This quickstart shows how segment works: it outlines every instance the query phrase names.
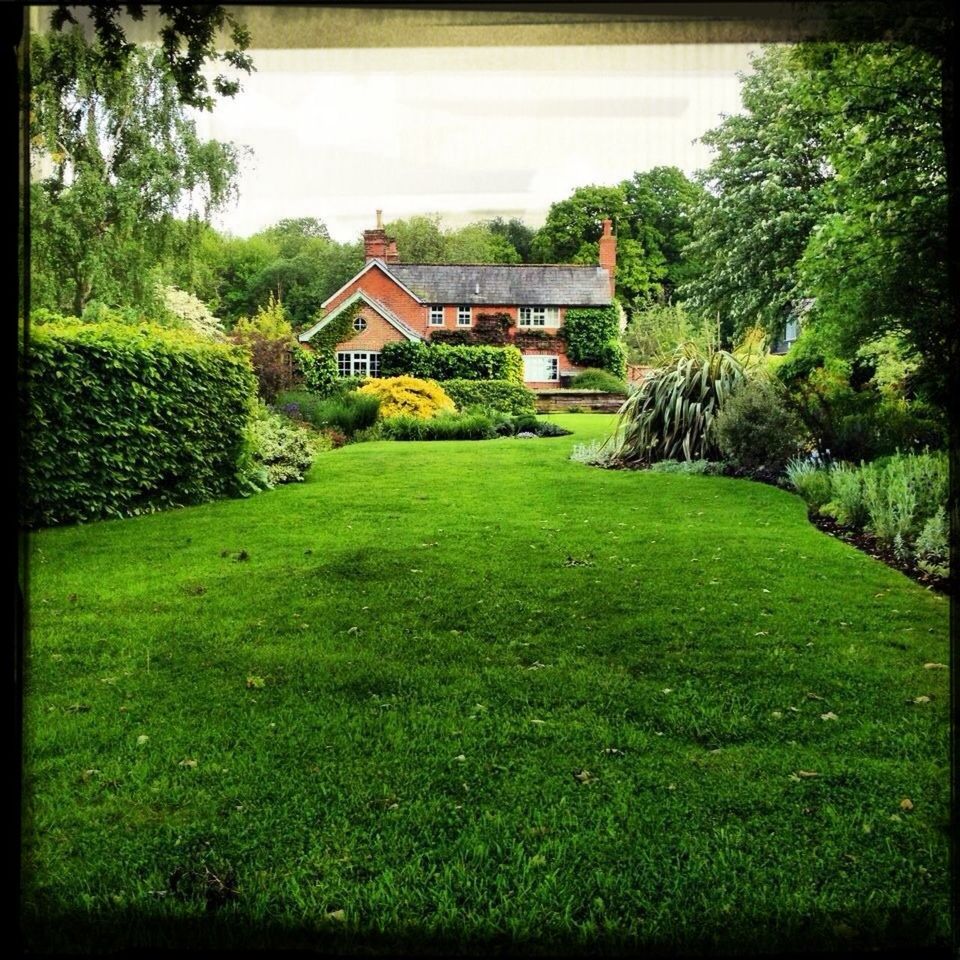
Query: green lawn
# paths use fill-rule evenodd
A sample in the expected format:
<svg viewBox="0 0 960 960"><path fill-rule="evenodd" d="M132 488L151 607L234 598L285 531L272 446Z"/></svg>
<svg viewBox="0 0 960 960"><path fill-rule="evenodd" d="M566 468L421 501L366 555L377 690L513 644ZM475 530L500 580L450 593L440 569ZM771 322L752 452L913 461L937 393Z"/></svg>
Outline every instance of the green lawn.
<svg viewBox="0 0 960 960"><path fill-rule="evenodd" d="M443 949L516 940L552 952L579 944L761 950L946 943L948 936L948 695L947 660L947 602L810 525L798 497L742 480L597 470L567 459L572 445L610 428L607 415L557 416L577 434L557 439L359 444L321 455L308 481L256 496L139 518L44 531L32 538L25 710L25 926L33 949L219 944Z"/></svg>

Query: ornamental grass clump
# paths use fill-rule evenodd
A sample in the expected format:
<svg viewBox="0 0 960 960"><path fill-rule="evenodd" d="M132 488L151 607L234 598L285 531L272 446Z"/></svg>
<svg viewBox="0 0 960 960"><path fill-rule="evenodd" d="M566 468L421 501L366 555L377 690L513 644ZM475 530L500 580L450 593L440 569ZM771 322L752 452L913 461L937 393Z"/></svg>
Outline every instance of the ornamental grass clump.
<svg viewBox="0 0 960 960"><path fill-rule="evenodd" d="M818 511L823 506L831 500L831 480L828 468L821 465L817 460L798 458L791 459L786 465L785 472L788 481L811 509Z"/></svg>
<svg viewBox="0 0 960 960"><path fill-rule="evenodd" d="M637 389L625 402L620 412L613 451L615 459L625 465L652 463L662 460L717 459L719 452L714 436L714 420L723 404L745 381L744 366L729 352L717 349L704 350L688 342L679 348L671 359L649 373Z"/></svg>
<svg viewBox="0 0 960 960"><path fill-rule="evenodd" d="M427 419L445 411L454 412L456 408L454 402L437 383L408 376L398 376L372 380L359 390L360 394L378 397L380 401L380 414L383 419L404 415Z"/></svg>

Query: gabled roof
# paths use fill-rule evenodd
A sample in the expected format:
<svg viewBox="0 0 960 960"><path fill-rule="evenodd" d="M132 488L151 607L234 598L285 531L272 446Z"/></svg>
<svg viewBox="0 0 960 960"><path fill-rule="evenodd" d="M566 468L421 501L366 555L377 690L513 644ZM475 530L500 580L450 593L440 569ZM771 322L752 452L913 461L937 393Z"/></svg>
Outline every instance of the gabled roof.
<svg viewBox="0 0 960 960"><path fill-rule="evenodd" d="M383 304L363 291L359 290L345 300L330 313L306 331L297 336L300 342L307 342L319 331L357 301L362 300L374 310L385 320L392 325L410 340L423 340L422 336L408 326Z"/></svg>
<svg viewBox="0 0 960 960"><path fill-rule="evenodd" d="M607 269L596 266L523 264L419 264L391 263L384 266L385 271L423 302L449 304L604 306L612 303Z"/></svg>
<svg viewBox="0 0 960 960"><path fill-rule="evenodd" d="M392 275L384 262L378 258L374 258L367 263L357 274L352 277L340 288L323 301L320 306L324 308L348 287L370 270L376 267L396 282L415 300L422 302L418 296L404 285L397 277Z"/></svg>

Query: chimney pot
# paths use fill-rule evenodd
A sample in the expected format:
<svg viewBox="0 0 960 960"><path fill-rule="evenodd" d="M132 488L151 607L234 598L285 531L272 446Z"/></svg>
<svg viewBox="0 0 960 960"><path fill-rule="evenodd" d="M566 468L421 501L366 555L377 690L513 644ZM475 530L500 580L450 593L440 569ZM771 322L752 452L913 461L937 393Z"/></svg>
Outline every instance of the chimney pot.
<svg viewBox="0 0 960 960"><path fill-rule="evenodd" d="M382 229L382 210L377 208L376 213L376 229Z"/></svg>

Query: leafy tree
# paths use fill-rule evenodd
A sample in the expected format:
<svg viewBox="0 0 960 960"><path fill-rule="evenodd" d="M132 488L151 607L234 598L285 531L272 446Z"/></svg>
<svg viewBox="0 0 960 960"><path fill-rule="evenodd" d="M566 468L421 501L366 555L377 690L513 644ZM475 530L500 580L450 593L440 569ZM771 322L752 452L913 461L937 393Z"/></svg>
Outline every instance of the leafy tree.
<svg viewBox="0 0 960 960"><path fill-rule="evenodd" d="M532 243L533 261L544 263L563 263L582 262L593 253L596 264L596 244L602 233L602 220L612 218L615 232L629 238L630 213L622 187L590 185L576 188L570 197L551 205L544 225L536 234ZM620 259L618 248L618 267Z"/></svg>
<svg viewBox="0 0 960 960"><path fill-rule="evenodd" d="M155 10L164 24L160 31L161 55L183 105L205 110L212 109L214 102L203 68L206 64L220 62L236 70L249 73L253 68L251 58L246 54L251 38L248 30L225 5L201 5L162 4ZM97 41L90 61L110 72L123 72L136 48L126 37L121 3L87 5L81 8L92 24ZM68 23L77 26L79 22L71 11L79 5L60 3L51 11L49 23L53 31L60 32ZM239 82L219 73L212 81L213 91L220 96L231 97L241 90ZM144 17L143 3L123 4L127 17L139 23ZM222 30L228 32L233 46L225 51L218 48L217 37Z"/></svg>
<svg viewBox="0 0 960 960"><path fill-rule="evenodd" d="M635 172L632 178L622 184L627 203L631 211L631 224L633 237L640 242L648 257L655 262L662 262L664 269L662 280L664 294L668 299L680 284L694 278L699 268L695 258L691 258L685 251L693 239L693 214L705 191L702 186L690 180L676 167L661 166L642 172Z"/></svg>
<svg viewBox="0 0 960 960"><path fill-rule="evenodd" d="M948 259L947 174L943 143L941 66L932 54L902 43L821 43L766 49L743 84L744 114L729 118L704 138L718 153L703 177L714 195L699 205L697 237L690 250L704 262L703 274L685 287L691 305L707 313L719 312L729 323L727 334L759 321L772 336L779 333L791 302L810 296L816 300L806 322L818 327L838 356L850 358L862 342L896 332L924 359L918 377L926 382L928 394L946 402L949 365L943 363L952 342Z"/></svg>
<svg viewBox="0 0 960 960"><path fill-rule="evenodd" d="M286 218L254 235L263 237L278 244L281 256L291 258L297 255L308 241L320 239L330 241L330 236L327 226L320 220L314 217L300 217L298 218Z"/></svg>
<svg viewBox="0 0 960 960"><path fill-rule="evenodd" d="M671 304L654 303L643 309L635 312L630 319L625 335L628 361L637 364L654 364L664 357L671 354L684 343L691 342L704 351L717 342L717 327L707 319L702 319L690 313L680 302Z"/></svg>
<svg viewBox="0 0 960 960"><path fill-rule="evenodd" d="M512 218L508 221L504 221L502 217L497 217L485 222L491 233L506 239L519 255L522 263L531 263L532 249L532 244L535 232L518 218Z"/></svg>
<svg viewBox="0 0 960 960"><path fill-rule="evenodd" d="M446 262L458 263L521 263L521 256L506 236L492 232L486 224L474 223L444 235L444 248L443 257Z"/></svg>
<svg viewBox="0 0 960 960"><path fill-rule="evenodd" d="M126 52L118 66L106 65L104 51L84 40L79 29L32 38L31 145L40 176L31 186L31 259L35 304L80 313L90 299L156 308L156 265L178 234L173 215L187 204L207 215L230 197L236 169L236 153L230 144L201 140L179 97L176 81L161 52L135 48Z"/></svg>
<svg viewBox="0 0 960 960"><path fill-rule="evenodd" d="M796 68L796 48L770 47L753 60L754 73L742 78L741 98L746 112L729 117L702 138L717 154L700 178L710 192L702 195L694 213L695 237L686 255L700 261L702 271L679 291L688 305L706 315L721 317L725 337L760 322L773 336L779 333L790 303L804 294L797 288L797 265L823 209L822 187L829 174L818 129L811 119L809 99L803 95L804 76Z"/></svg>
<svg viewBox="0 0 960 960"><path fill-rule="evenodd" d="M385 225L386 234L396 238L398 252L402 262L417 263L433 263L444 262L445 248L444 239L441 229L439 215L427 216L417 215L409 218L393 221Z"/></svg>

